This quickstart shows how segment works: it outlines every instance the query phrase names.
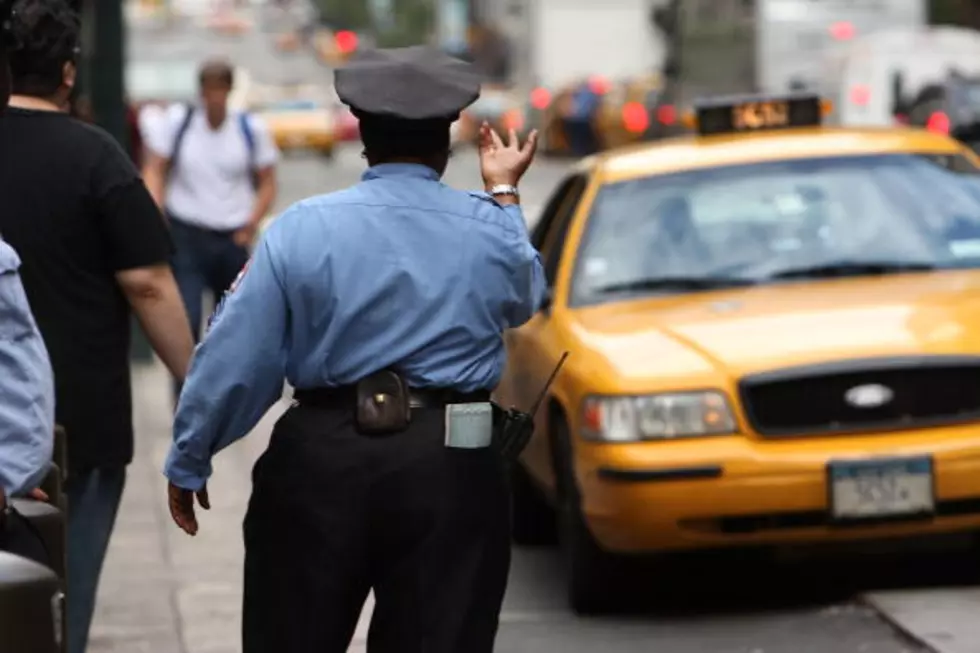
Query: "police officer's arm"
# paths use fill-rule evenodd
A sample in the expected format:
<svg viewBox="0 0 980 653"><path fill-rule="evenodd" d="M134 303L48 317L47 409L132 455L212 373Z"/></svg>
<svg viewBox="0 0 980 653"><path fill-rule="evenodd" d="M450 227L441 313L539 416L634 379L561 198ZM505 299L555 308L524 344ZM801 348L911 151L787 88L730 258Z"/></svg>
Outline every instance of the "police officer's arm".
<svg viewBox="0 0 980 653"><path fill-rule="evenodd" d="M14 496L28 493L40 485L50 466L54 441L54 389L52 372L48 354L29 307L18 273L19 261L7 245L0 243L0 491L0 495Z"/></svg>
<svg viewBox="0 0 980 653"><path fill-rule="evenodd" d="M238 284L227 294L204 339L195 352L190 371L182 391L174 423L174 441L167 458L165 474L174 486L187 490L201 490L212 471L211 459L219 451L247 434L282 393L285 375L286 345L289 311L283 289L281 273L270 244L274 231L262 239Z"/></svg>

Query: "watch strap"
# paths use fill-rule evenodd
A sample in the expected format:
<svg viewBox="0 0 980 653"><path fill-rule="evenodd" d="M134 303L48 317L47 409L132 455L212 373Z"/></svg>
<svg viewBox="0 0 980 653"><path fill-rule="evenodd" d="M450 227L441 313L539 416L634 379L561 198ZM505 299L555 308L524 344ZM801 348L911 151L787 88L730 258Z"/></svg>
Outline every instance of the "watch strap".
<svg viewBox="0 0 980 653"><path fill-rule="evenodd" d="M519 198L520 194L516 186L503 184L495 185L488 190L489 194L494 197L504 195L510 195Z"/></svg>

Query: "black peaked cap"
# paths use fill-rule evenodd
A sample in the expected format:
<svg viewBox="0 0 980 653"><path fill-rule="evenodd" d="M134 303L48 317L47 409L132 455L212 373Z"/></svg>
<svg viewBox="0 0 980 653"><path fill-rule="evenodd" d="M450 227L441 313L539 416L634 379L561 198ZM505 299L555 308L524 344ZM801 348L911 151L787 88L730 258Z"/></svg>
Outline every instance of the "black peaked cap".
<svg viewBox="0 0 980 653"><path fill-rule="evenodd" d="M335 71L335 88L340 100L359 116L366 114L379 118L426 121L455 120L463 109L479 98L481 78L473 67L430 46L412 46L401 48L368 50L358 53L344 66Z"/></svg>

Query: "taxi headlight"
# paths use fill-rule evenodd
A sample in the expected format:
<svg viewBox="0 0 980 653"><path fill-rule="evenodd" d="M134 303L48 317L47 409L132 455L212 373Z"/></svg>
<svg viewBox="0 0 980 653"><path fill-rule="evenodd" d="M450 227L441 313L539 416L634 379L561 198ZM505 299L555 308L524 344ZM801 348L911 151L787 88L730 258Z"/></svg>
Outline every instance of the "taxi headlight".
<svg viewBox="0 0 980 653"><path fill-rule="evenodd" d="M583 404L583 437L592 440L610 442L630 442L730 434L737 431L736 423L725 395L716 391L659 394L635 397L588 397Z"/></svg>

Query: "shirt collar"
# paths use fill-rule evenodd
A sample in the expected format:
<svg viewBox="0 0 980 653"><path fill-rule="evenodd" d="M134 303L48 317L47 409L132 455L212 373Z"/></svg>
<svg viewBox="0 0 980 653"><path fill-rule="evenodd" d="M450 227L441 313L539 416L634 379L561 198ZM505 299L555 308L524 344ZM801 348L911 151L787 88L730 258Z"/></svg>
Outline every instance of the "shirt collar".
<svg viewBox="0 0 980 653"><path fill-rule="evenodd" d="M438 172L426 165L413 163L382 163L369 168L362 174L362 180L366 181L374 179L387 178L404 177L437 181L440 177Z"/></svg>

